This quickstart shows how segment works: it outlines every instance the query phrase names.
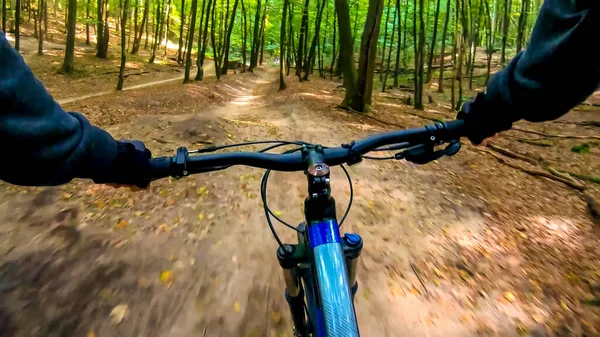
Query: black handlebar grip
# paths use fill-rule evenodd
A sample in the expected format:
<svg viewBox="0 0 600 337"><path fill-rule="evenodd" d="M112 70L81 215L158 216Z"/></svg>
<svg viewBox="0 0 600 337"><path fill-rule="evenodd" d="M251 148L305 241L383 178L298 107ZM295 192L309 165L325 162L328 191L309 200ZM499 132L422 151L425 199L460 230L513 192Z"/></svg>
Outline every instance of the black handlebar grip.
<svg viewBox="0 0 600 337"><path fill-rule="evenodd" d="M443 122L445 134L444 139L446 141L457 140L461 138L466 136L466 131L465 124L464 120L455 120Z"/></svg>
<svg viewBox="0 0 600 337"><path fill-rule="evenodd" d="M160 157L156 158L150 158L150 176L152 181L159 179L164 178L171 176L172 158L170 157Z"/></svg>

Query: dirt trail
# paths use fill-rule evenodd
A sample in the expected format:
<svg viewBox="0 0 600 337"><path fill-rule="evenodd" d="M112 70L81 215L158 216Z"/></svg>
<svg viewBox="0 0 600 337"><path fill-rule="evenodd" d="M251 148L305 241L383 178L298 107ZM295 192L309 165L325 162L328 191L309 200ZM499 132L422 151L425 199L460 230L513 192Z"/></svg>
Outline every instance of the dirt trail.
<svg viewBox="0 0 600 337"><path fill-rule="evenodd" d="M94 185L81 179L59 188L22 188L0 183L0 280L4 285L0 311L0 334L10 332L17 336L79 335L184 337L199 336L291 336L290 319L283 293L283 282L275 254L276 246L264 218L258 191L263 170L235 166L227 170L189 177L178 181L167 179L155 182L148 190L137 192ZM544 301L533 306L505 294L515 286L498 277L496 286L473 296L475 273L490 273L497 263L508 269L521 263L511 257L467 267L462 252L487 244L481 237L491 233L490 223L504 221L483 197L485 186L462 175L467 170L489 167L480 175L490 180L502 178L502 173L490 173L493 167L458 155L422 167L403 162L364 162L349 168L355 188L354 206L342 231L359 233L366 242L359 269L356 309L362 336L521 336L526 328L533 334L542 334L542 324L551 309ZM367 123L334 108L340 98L326 90L305 90L294 82L285 92L277 93L276 71L267 69L198 84L174 87L157 86L147 95L134 91L91 98L71 106L76 110L115 105L117 100L127 100L133 110L148 106L149 115L107 123L114 137L141 139L158 155L172 154L177 146L199 147L208 142L223 144L261 139L301 140L335 146L386 129L383 125ZM302 173L273 173L269 185L269 205L291 223L302 222L302 205L307 189ZM537 210L533 200L565 197L569 192L548 188L548 182L528 179L532 192L531 211L516 199L524 223L552 219L553 211ZM333 191L340 217L348 200L348 185L339 169L332 170ZM559 213L563 220L589 225L578 204ZM185 103L156 110L154 98L165 102L176 93L185 96ZM128 305L128 313L120 324L111 323L110 312L119 304ZM511 184L494 187L499 194L523 182L513 176ZM277 226L283 241L293 241L294 233ZM449 276L454 270L462 277L456 281ZM425 289L415 274L425 277ZM496 254L498 247L488 248L488 254ZM443 260L452 266L442 268ZM469 185L480 189L472 192Z"/></svg>

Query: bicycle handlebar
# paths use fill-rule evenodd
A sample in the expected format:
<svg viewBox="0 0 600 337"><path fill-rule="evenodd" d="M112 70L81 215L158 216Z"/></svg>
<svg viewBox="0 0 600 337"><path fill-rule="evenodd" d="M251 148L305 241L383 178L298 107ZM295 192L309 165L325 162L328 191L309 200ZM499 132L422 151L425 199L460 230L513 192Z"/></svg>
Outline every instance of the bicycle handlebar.
<svg viewBox="0 0 600 337"><path fill-rule="evenodd" d="M235 165L242 165L279 171L302 171L306 169L303 153L278 154L251 152L238 152L192 156L188 156L186 148L180 148L176 156L155 158L150 160L150 167L152 180L163 178L170 176L177 177L186 176L190 174L213 171ZM464 121L459 120L436 123L419 128L380 133L358 141L345 144L340 147L324 149L325 164L332 166L348 163L352 164L360 161L361 156L382 146L406 142L411 145L428 144L439 144L456 140L464 135Z"/></svg>

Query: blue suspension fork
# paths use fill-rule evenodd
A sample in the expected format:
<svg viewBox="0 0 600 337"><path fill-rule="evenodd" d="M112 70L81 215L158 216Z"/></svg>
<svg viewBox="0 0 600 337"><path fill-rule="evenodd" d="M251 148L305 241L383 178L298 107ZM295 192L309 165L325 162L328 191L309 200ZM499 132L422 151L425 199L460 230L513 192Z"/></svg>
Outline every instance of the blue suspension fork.
<svg viewBox="0 0 600 337"><path fill-rule="evenodd" d="M357 289L356 276L357 259L362 248L362 240L357 234L347 234L342 241L336 218L335 201L331 196L329 168L323 161L323 150L319 145L312 150L305 149L303 153L307 166L308 189L309 195L305 201L305 213L308 229L301 225L302 236L298 245L286 245L278 250L278 258L283 270L286 287L286 298L290 307L294 323L296 336L307 336L308 330L312 330L313 337L338 336L350 337L359 336L353 302L353 296ZM300 269L298 265L304 263L309 265L308 274L304 275L307 286L307 297L312 314L312 327L307 328L304 312L304 294L300 285L298 275Z"/></svg>

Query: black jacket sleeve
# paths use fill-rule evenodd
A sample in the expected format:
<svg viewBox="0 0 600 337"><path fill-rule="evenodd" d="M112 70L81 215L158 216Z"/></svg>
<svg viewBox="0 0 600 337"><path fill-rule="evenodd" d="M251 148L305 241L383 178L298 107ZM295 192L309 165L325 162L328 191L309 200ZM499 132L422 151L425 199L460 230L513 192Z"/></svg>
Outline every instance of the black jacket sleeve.
<svg viewBox="0 0 600 337"><path fill-rule="evenodd" d="M495 75L488 86L485 98L488 106L503 115L503 119L511 123L521 119L536 122L556 119L587 98L598 86L600 79L600 50L596 44L600 30L600 2L596 0L545 0L542 6L526 50L517 55L504 70Z"/></svg>
<svg viewBox="0 0 600 337"><path fill-rule="evenodd" d="M21 56L10 46L2 32L0 32L0 157L0 179L16 184L25 185L54 185L67 182L76 177L85 178L93 178L101 176L106 169L113 165L117 157L118 144L107 132L91 125L82 115L75 113L66 113L50 95L24 62Z"/></svg>
<svg viewBox="0 0 600 337"><path fill-rule="evenodd" d="M523 119L533 122L552 120L558 118L583 101L597 88L600 81L600 50L595 42L600 31L600 0L544 0L527 49L516 56L505 69L496 74L489 83L486 93L481 93L473 100L464 104L457 117L465 120L466 134L473 143L477 144L498 132L510 129L514 122Z"/></svg>

